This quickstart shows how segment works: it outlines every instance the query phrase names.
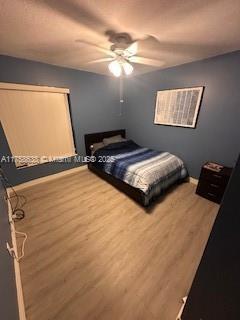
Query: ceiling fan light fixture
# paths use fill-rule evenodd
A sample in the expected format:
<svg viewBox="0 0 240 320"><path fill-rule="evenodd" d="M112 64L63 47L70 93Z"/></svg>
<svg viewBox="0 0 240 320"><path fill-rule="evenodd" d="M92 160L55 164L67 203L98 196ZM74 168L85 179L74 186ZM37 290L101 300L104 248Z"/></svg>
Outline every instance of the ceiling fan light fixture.
<svg viewBox="0 0 240 320"><path fill-rule="evenodd" d="M114 76L119 77L120 77L122 73L122 69L120 63L116 60L112 61L108 66L109 70Z"/></svg>
<svg viewBox="0 0 240 320"><path fill-rule="evenodd" d="M126 75L130 75L133 71L133 67L130 63L126 62L125 61L122 65L124 71Z"/></svg>

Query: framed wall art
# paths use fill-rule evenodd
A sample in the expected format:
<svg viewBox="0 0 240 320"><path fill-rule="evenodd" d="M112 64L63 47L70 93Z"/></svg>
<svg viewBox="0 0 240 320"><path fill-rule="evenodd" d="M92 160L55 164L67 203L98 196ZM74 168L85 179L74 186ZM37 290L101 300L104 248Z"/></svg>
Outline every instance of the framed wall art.
<svg viewBox="0 0 240 320"><path fill-rule="evenodd" d="M195 128L202 98L204 86L200 87L196 87L177 89L173 89L158 91L157 94L155 111L154 124L159 124L163 125L176 126Z"/></svg>

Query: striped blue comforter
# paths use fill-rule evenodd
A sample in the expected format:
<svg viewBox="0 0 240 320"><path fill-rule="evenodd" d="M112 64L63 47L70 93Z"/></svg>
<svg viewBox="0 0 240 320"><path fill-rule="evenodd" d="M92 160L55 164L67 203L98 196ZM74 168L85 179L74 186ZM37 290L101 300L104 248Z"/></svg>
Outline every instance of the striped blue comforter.
<svg viewBox="0 0 240 320"><path fill-rule="evenodd" d="M109 174L142 191L146 196L151 197L156 194L160 193L178 180L183 179L188 175L187 171L182 160L176 156L167 152L162 152L140 147L129 139L128 141L111 144L96 151L94 154L96 161L94 165Z"/></svg>

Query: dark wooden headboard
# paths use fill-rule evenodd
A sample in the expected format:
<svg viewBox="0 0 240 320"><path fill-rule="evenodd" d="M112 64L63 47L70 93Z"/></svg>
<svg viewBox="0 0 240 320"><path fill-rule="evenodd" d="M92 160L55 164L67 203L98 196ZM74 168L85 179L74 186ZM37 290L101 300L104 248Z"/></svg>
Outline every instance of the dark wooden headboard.
<svg viewBox="0 0 240 320"><path fill-rule="evenodd" d="M121 135L124 139L126 136L126 130L124 129L119 129L121 130L116 130L112 131L102 132L87 134L84 135L86 152L86 155L89 156L91 155L91 151L90 147L93 143L97 143L102 141L104 138L108 138L117 135Z"/></svg>

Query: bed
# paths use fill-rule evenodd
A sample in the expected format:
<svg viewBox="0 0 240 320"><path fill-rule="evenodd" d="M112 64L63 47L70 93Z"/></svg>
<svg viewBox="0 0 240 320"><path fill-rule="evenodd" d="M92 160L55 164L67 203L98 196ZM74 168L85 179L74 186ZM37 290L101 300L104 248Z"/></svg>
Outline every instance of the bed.
<svg viewBox="0 0 240 320"><path fill-rule="evenodd" d="M131 140L125 140L108 144L98 149L93 154L92 149L93 144L101 143L104 139L119 135L123 138L127 137L124 129L119 130L95 133L85 135L85 144L87 156L93 156L92 161L88 163L88 168L93 172L132 198L143 206L147 207L160 195L168 188L177 183L184 181L188 178L188 172L182 160L175 156L167 152L153 150L148 148L141 147Z"/></svg>

